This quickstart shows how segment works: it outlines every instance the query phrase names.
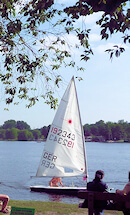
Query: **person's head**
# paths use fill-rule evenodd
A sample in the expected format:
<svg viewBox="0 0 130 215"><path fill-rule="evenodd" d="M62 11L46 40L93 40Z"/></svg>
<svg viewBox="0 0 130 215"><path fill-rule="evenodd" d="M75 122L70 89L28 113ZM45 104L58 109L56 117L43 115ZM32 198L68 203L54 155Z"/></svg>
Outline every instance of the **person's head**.
<svg viewBox="0 0 130 215"><path fill-rule="evenodd" d="M95 179L100 179L98 180L103 179L104 175L104 171L101 170L97 170L95 174Z"/></svg>

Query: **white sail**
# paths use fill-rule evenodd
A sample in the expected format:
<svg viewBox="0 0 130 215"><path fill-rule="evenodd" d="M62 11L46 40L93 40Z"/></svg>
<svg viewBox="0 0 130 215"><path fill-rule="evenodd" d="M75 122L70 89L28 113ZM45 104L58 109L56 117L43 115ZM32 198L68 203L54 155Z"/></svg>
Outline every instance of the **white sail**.
<svg viewBox="0 0 130 215"><path fill-rule="evenodd" d="M79 108L76 90L74 78L73 76L62 98L59 106L50 129L40 162L36 175L37 176L54 176L58 177L73 176L84 174L87 174L86 164L86 160L84 142L84 137Z"/></svg>

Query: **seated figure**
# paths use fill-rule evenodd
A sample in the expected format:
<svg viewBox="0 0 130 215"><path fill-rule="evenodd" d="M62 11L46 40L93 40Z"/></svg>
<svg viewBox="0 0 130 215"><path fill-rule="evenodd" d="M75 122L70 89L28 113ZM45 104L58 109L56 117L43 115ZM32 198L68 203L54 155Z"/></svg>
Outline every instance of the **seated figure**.
<svg viewBox="0 0 130 215"><path fill-rule="evenodd" d="M117 193L120 195L128 195L129 194L130 196L130 171L128 174L128 182L125 186L123 190L121 190L117 189L116 192ZM125 215L130 215L130 211L127 211L125 208L123 212L124 214ZM121 203L120 202L120 204L121 204ZM122 206L123 206L123 205L122 204Z"/></svg>
<svg viewBox="0 0 130 215"><path fill-rule="evenodd" d="M123 190L121 190L117 189L116 192L117 193L121 194L126 195L129 193L130 193L130 173L129 171L128 177L129 181L128 182L125 186Z"/></svg>
<svg viewBox="0 0 130 215"><path fill-rule="evenodd" d="M102 180L104 176L104 172L101 170L97 170L95 174L95 177L93 181L88 183L87 186L87 190L89 191L93 191L102 192L107 191L108 185L107 187L106 182L105 184ZM98 201L98 200L94 202L94 209L95 207L94 213L95 215L99 215L103 212L103 208L106 207L107 203L106 201ZM86 208L84 207L88 207L88 202L86 199L83 203L79 204L79 207Z"/></svg>
<svg viewBox="0 0 130 215"><path fill-rule="evenodd" d="M0 212L4 213L8 213L9 212L6 208L7 205L9 200L9 196L7 195L0 194L0 200L2 203L2 208Z"/></svg>
<svg viewBox="0 0 130 215"><path fill-rule="evenodd" d="M63 188L64 186L61 181L61 178L57 177L53 177L49 183L50 187L59 187L58 183L60 183L60 184Z"/></svg>

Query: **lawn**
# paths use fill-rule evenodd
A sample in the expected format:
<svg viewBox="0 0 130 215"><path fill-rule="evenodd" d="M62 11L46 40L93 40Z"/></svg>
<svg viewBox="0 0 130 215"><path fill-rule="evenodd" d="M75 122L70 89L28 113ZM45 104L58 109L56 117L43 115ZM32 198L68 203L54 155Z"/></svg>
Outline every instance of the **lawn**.
<svg viewBox="0 0 130 215"><path fill-rule="evenodd" d="M67 215L65 214L74 215L83 215L87 214L88 210L86 209L84 209L78 208L78 204L70 204L54 202L50 202L36 201L24 201L10 200L8 206L15 207L24 208L28 208L35 209L35 215ZM124 214L122 212L114 211L105 211L106 214L113 214L120 215ZM4 213L0 213L1 215Z"/></svg>

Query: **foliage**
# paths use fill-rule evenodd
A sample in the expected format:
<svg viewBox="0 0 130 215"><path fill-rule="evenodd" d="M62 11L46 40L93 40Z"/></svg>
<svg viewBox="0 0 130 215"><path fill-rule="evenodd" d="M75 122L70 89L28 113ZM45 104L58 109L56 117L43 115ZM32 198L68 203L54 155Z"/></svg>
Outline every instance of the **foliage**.
<svg viewBox="0 0 130 215"><path fill-rule="evenodd" d="M46 127L46 126L40 129L37 129L31 130L30 126L25 122L23 121L7 120L9 121L5 121L4 123L0 128L0 139L3 140L23 140L25 141L30 140L34 140L45 139L46 135L47 137L48 131L50 126ZM42 134L41 132L42 130Z"/></svg>
<svg viewBox="0 0 130 215"><path fill-rule="evenodd" d="M9 120L5 122L4 123L2 127L4 129L8 129L9 128L10 129L14 127L16 127L16 121L14 120Z"/></svg>
<svg viewBox="0 0 130 215"><path fill-rule="evenodd" d="M12 140L16 140L18 135L18 129L12 127L11 129L6 129L5 135L5 139Z"/></svg>
<svg viewBox="0 0 130 215"><path fill-rule="evenodd" d="M30 107L36 103L39 99L39 97L45 99L45 102L51 106L51 108L56 108L58 100L54 98L53 84L54 88L59 86L61 79L58 72L62 65L66 66L70 66L74 67L75 63L71 60L69 60L71 56L68 46L64 39L64 35L68 29L67 27L60 29L58 26L64 23L64 21L58 22L61 17L62 11L58 10L54 4L53 0L44 0L21 2L18 0L13 0L11 1L3 1L0 6L1 8L0 12L1 20L0 24L1 62L3 66L0 72L0 77L1 81L4 85L6 97L6 104L9 104L13 102L17 104L14 99L17 95L20 100L23 99L27 100L27 107ZM69 32L73 30L73 28L69 27Z"/></svg>
<svg viewBox="0 0 130 215"><path fill-rule="evenodd" d="M108 39L113 34L119 32L123 34L123 43L130 43L130 37L128 33L130 22L130 9L127 8L127 0L107 0L109 1L101 0L80 0L76 2L76 4L70 7L63 8L61 4L58 8L53 0L23 1L16 0L8 1L3 0L0 5L0 15L1 19L0 26L0 43L1 47L0 50L1 54L0 61L1 59L0 79L6 94L4 95L6 104L12 103L16 104L20 103L14 98L25 99L28 108L35 104L42 97L48 105L49 104L51 108L56 108L58 101L54 95L56 88L59 88L62 80L62 74L60 75L60 69L63 68L70 67L75 68L76 71L80 71L85 70L81 67L78 67L72 57L71 52L71 44L67 43L66 35L70 35L72 33L76 36L80 43L75 45L76 48L82 47L83 52L80 57L83 60L88 61L93 52L89 43L89 36L91 29L87 29L75 28L75 22L82 16L92 15L95 12L103 11L104 12L101 19L95 23L100 26L102 39ZM110 57L112 60L114 53L117 58L125 49L116 45L113 49L105 50L110 53Z"/></svg>
<svg viewBox="0 0 130 215"><path fill-rule="evenodd" d="M33 138L34 136L35 140L37 140L41 138L41 132L37 129L33 130L32 129Z"/></svg>
<svg viewBox="0 0 130 215"><path fill-rule="evenodd" d="M31 132L26 129L22 130L21 129L18 133L18 141L23 141L32 140L33 139L33 135L32 132Z"/></svg>
<svg viewBox="0 0 130 215"><path fill-rule="evenodd" d="M20 130L26 129L30 130L31 128L30 127L26 122L22 121L17 121L16 128Z"/></svg>
<svg viewBox="0 0 130 215"><path fill-rule="evenodd" d="M92 136L92 141L96 141L100 142L110 140L116 141L121 140L128 142L130 142L130 123L126 122L123 120L119 120L118 123L108 122L105 123L102 119L94 124L86 124L83 126L85 138L89 137L87 136ZM46 139L50 128L50 124L49 126L43 126L42 128L38 129L31 130L29 125L26 123L22 121L21 121L23 125L28 125L28 129L22 128L24 129L18 129L17 126L17 122L14 120L16 127L9 128L5 129L3 129L3 126L1 126L0 131L0 139L3 140L25 140L23 141L32 140L42 140ZM4 121L4 125L8 125L9 120L5 122Z"/></svg>
<svg viewBox="0 0 130 215"><path fill-rule="evenodd" d="M117 33L121 33L122 35L123 43L130 43L130 34L129 36L128 31L130 28L130 10L128 6L130 1L126 0L114 0L116 1L110 0L106 1L102 0L93 0L89 1L79 0L81 1L77 1L75 5L70 7L65 8L65 12L74 20L76 20L80 18L80 16L83 16L90 15L96 12L102 11L103 13L101 20L97 20L96 24L100 26L101 31L100 32L101 38L107 40L113 34ZM112 49L107 49L106 52L110 53L110 60L111 58L112 60L114 53L116 57L119 57L121 53L122 53L126 50L124 48L117 45L114 45ZM84 38L85 34L88 39L90 30L86 35L86 29L80 34L80 38ZM87 43L89 47L89 43L87 39Z"/></svg>
<svg viewBox="0 0 130 215"><path fill-rule="evenodd" d="M4 129L0 129L0 139L4 139L3 140L5 139L5 134L6 130Z"/></svg>
<svg viewBox="0 0 130 215"><path fill-rule="evenodd" d="M101 136L105 141L109 140L118 141L118 140L122 140L130 142L130 123L126 122L123 121L125 120L119 120L118 123L114 123L110 122L105 123L103 122L105 121L101 120L93 124L87 125L89 124L84 125L84 129L85 137L90 136L94 137L93 138L93 141L99 141L99 138L101 141Z"/></svg>
<svg viewBox="0 0 130 215"><path fill-rule="evenodd" d="M44 127L40 129L41 131L41 133L46 139L50 128L50 124L49 126L44 126Z"/></svg>
<svg viewBox="0 0 130 215"><path fill-rule="evenodd" d="M4 122L3 126L1 126L0 131L0 139L5 140L34 140L32 139L36 140L40 138L41 137L41 133L40 130L36 129L35 130L31 130L30 126L25 122L23 121L17 121L17 122L14 120L9 120Z"/></svg>
<svg viewBox="0 0 130 215"><path fill-rule="evenodd" d="M85 0L79 0L81 1L77 1L75 5L67 8L66 7L65 12L69 15L67 16L71 16L73 20L79 19L81 17L79 16L84 16L92 14L95 12L99 12L100 11L104 12L101 19L96 22L96 24L100 26L101 30L100 35L101 33L102 38L107 40L111 35L116 33L118 32L122 33L123 37L123 42L126 43L126 42L130 43L130 36L128 35L128 31L130 27L130 10L128 6L129 5L129 1L125 0L114 0L116 1L110 0L106 1L102 0L94 0L88 1L90 0L83 1ZM120 47L116 46L114 47L118 49L114 52L117 58L124 50L125 49ZM112 58L114 51L112 48L110 58ZM106 51L110 52L110 49ZM80 35L83 36L83 35L84 34Z"/></svg>

